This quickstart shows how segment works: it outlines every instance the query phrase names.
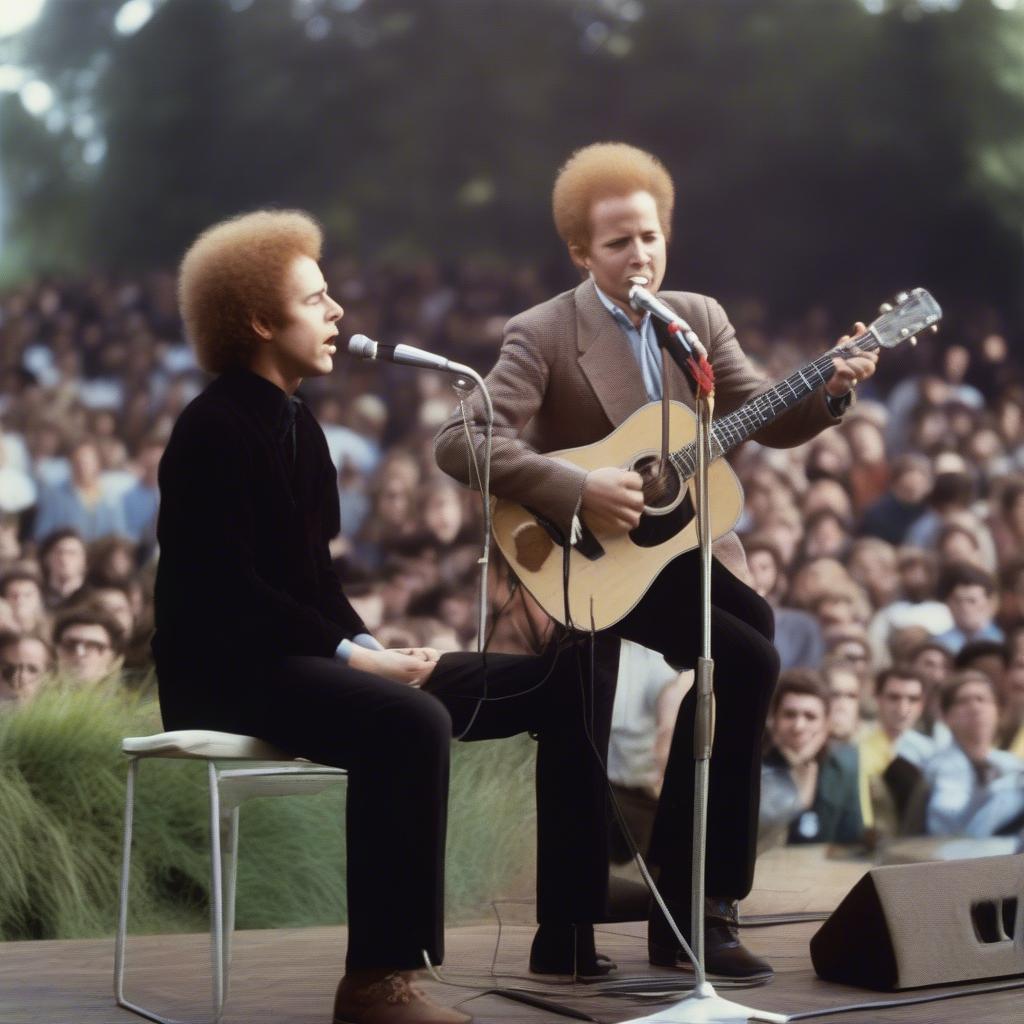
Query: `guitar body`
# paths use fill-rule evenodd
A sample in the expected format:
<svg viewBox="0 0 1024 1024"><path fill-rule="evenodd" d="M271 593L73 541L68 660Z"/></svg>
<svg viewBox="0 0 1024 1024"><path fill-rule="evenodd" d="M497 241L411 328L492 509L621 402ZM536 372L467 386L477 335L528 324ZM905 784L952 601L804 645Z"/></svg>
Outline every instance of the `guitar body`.
<svg viewBox="0 0 1024 1024"><path fill-rule="evenodd" d="M661 403L652 403L638 410L607 437L590 445L547 454L586 470L612 466L635 470L644 477L647 503L639 526L629 533L612 535L589 529L584 519L584 538L569 550L568 595L569 622L581 629L606 629L621 619L637 604L664 566L676 557L697 547L695 483L670 466L667 486L660 486L655 475L660 455ZM564 548L531 510L510 501L492 497L493 529L496 543L522 584L552 618L567 625L563 579ZM734 528L743 509L743 494L740 482L727 462L718 459L709 466L709 492L712 536L716 539ZM695 440L696 416L686 405L673 402L670 407L669 451L678 450Z"/></svg>

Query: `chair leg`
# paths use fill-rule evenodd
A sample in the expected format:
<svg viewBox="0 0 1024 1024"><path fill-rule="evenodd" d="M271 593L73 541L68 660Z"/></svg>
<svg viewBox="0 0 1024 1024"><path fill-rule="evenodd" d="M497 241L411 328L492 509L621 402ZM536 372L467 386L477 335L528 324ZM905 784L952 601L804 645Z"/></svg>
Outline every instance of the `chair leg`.
<svg viewBox="0 0 1024 1024"><path fill-rule="evenodd" d="M230 969L235 918L238 852L239 817L240 811L237 806L226 808L222 805L220 815L221 847L223 866L222 889L224 900L223 941L223 966L225 1001L229 993Z"/></svg>
<svg viewBox="0 0 1024 1024"><path fill-rule="evenodd" d="M138 759L133 757L130 761L127 775L121 873L119 899L118 922L115 944L115 959L114 982L116 1004L123 1007L127 1004L124 995L124 976L127 930L132 840L133 836L134 802L135 786L139 765Z"/></svg>
<svg viewBox="0 0 1024 1024"><path fill-rule="evenodd" d="M129 764L126 787L124 831L117 931L115 945L114 990L117 1005L156 1024L179 1024L172 1019L162 1016L126 999L124 992L124 982L127 938L131 856L133 839L135 792L141 761L136 757L131 757Z"/></svg>
<svg viewBox="0 0 1024 1024"><path fill-rule="evenodd" d="M216 765L211 761L207 763L208 773L210 828L211 886L211 926L214 1024L220 1021L223 1014L225 998L225 954L224 931L223 869L221 842L221 820L219 790Z"/></svg>

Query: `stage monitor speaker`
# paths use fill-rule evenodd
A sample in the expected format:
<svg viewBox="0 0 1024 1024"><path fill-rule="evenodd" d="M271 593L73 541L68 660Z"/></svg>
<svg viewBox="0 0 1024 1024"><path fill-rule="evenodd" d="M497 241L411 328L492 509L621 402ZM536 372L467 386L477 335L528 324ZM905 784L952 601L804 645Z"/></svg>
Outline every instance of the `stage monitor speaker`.
<svg viewBox="0 0 1024 1024"><path fill-rule="evenodd" d="M869 871L853 888L810 941L811 961L818 975L826 980L883 991L1024 974L1024 854L955 861L879 867Z"/></svg>

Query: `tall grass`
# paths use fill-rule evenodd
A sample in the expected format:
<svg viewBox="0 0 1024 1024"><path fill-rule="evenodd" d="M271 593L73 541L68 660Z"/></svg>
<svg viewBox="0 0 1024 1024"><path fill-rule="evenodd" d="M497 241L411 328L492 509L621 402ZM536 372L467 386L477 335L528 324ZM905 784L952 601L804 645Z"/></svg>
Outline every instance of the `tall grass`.
<svg viewBox="0 0 1024 1024"><path fill-rule="evenodd" d="M32 705L0 712L0 939L75 938L111 935L115 928L126 767L119 745L122 737L160 731L158 709L153 699L123 694L55 689L41 694ZM481 907L497 894L527 894L532 884L535 829L532 788L534 745L523 736L510 740L455 746L449 814L447 885L449 922L481 917ZM254 799L242 805L237 917L239 929L337 923L345 918L344 786L315 796ZM139 776L131 898L133 932L203 930L207 925L209 874L205 765L180 761L144 762Z"/></svg>

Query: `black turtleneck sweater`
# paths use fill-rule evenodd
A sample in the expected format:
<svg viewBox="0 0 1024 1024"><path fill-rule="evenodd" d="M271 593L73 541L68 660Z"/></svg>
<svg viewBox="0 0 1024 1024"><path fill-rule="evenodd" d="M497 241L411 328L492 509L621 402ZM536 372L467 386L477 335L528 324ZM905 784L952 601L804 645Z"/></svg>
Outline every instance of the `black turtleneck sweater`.
<svg viewBox="0 0 1024 1024"><path fill-rule="evenodd" d="M165 727L231 728L237 703L244 698L252 712L260 702L261 683L288 655L332 656L341 640L368 631L344 595L330 561L328 544L341 528L335 472L322 431L309 410L266 379L240 369L219 376L179 416L160 466L159 563L156 581L156 632L153 643ZM294 412L294 438L289 428Z"/></svg>

